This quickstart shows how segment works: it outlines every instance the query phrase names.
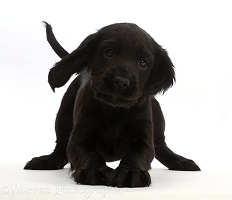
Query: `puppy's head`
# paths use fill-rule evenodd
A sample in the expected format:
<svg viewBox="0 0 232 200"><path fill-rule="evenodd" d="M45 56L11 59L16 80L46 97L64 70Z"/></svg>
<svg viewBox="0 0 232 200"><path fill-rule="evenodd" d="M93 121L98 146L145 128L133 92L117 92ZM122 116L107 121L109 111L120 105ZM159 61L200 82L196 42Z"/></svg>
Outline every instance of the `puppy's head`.
<svg viewBox="0 0 232 200"><path fill-rule="evenodd" d="M102 28L98 32L91 35L86 38L77 49L65 57L52 68L49 73L49 82L52 88L63 86L74 73L78 73L85 68L87 68L90 74L90 84L95 96L95 98L107 104L118 107L124 107L129 108L141 99L147 96L156 94L160 92L165 92L168 88L172 86L175 79L173 65L167 53L160 45L155 42L153 38L135 24L122 23L120 24L115 24Z"/></svg>

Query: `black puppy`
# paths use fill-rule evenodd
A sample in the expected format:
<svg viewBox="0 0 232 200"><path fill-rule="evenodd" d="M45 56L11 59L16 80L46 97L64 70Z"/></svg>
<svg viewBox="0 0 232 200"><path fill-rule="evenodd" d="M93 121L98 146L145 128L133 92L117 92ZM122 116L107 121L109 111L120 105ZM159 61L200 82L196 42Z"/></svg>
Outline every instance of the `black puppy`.
<svg viewBox="0 0 232 200"><path fill-rule="evenodd" d="M148 34L135 24L123 23L110 25L87 37L76 50L69 54L59 45L54 36L50 25L46 23L48 41L59 56L63 59L55 64L49 73L48 80L53 90L64 85L74 73L79 73L65 93L58 112L55 125L57 140L54 152L49 155L34 158L26 164L25 169L36 169L40 170L61 169L69 162L71 163L72 176L77 183L95 185L107 185L121 187L139 187L150 186L151 180L148 171L151 167L151 163L154 157L171 170L199 171L199 167L192 161L174 153L166 146L164 133L165 123L160 106L154 95L165 91L172 86L175 79L174 67L166 51ZM119 166L114 170L108 167L105 162L121 160Z"/></svg>

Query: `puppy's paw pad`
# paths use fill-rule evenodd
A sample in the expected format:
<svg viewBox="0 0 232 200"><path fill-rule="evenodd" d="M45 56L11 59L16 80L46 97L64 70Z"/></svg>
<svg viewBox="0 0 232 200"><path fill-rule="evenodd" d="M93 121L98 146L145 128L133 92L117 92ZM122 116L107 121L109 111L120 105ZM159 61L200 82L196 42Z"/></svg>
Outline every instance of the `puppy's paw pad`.
<svg viewBox="0 0 232 200"><path fill-rule="evenodd" d="M108 184L110 175L114 170L106 166L99 168L94 168L92 167L84 169L80 169L74 170L73 174L72 175L72 176L77 184L78 183L86 185L106 185Z"/></svg>
<svg viewBox="0 0 232 200"><path fill-rule="evenodd" d="M24 169L39 170L53 170L62 169L67 163L67 159L65 158L55 157L51 155L44 155L46 156L36 157L34 158L25 165Z"/></svg>
<svg viewBox="0 0 232 200"><path fill-rule="evenodd" d="M149 173L146 171L142 171L136 168L135 168L128 166L119 166L114 172L109 185L119 187L131 187L129 188L136 187L145 187L150 185L151 183L151 179Z"/></svg>
<svg viewBox="0 0 232 200"><path fill-rule="evenodd" d="M189 159L184 159L182 160L176 161L172 163L171 167L168 169L172 170L187 171L200 171L200 169L195 162Z"/></svg>

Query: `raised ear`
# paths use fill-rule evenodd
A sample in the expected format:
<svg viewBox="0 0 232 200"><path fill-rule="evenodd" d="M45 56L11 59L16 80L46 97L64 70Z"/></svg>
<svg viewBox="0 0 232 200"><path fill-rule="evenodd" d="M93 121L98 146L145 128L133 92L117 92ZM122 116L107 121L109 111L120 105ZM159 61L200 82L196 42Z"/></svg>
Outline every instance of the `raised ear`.
<svg viewBox="0 0 232 200"><path fill-rule="evenodd" d="M175 77L174 66L171 60L168 55L167 51L165 50L160 46L156 49L155 58L155 62L153 67L151 73L148 83L145 88L145 94L150 95L155 95L161 92L163 92L163 93L171 87L175 81Z"/></svg>
<svg viewBox="0 0 232 200"><path fill-rule="evenodd" d="M88 66L88 62L93 54L97 46L97 33L93 33L95 34L90 35L82 42L78 48L71 53L66 56L60 61L55 64L50 70L48 76L48 81L50 85L54 92L55 87L56 88L61 87L67 83L67 82L74 73L78 73L83 69Z"/></svg>

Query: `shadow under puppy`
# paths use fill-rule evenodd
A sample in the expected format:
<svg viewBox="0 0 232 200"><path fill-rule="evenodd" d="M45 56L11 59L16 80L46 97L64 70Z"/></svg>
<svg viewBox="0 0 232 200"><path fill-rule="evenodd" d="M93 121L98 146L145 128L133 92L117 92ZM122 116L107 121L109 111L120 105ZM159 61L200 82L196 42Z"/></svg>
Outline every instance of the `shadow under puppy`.
<svg viewBox="0 0 232 200"><path fill-rule="evenodd" d="M171 170L199 171L199 167L192 161L174 153L166 146L164 133L165 123L160 106L154 95L165 91L172 86L175 79L174 67L166 51L147 33L136 25L129 23L121 23L109 25L90 35L82 42L78 48L71 53L66 52L56 40L50 25L46 23L47 38L52 47L62 60L56 63L49 73L48 80L52 89L63 86L73 74L79 73L68 88L62 100L56 119L55 127L57 139L54 152L49 155L34 158L26 164L25 169L43 170L56 169L62 169L69 161L71 164L72 176L77 183L95 185L105 185L121 187L139 187L150 186L151 180L148 171L151 167L151 163L154 157ZM105 162L121 160L119 166L114 170L108 167Z"/></svg>

